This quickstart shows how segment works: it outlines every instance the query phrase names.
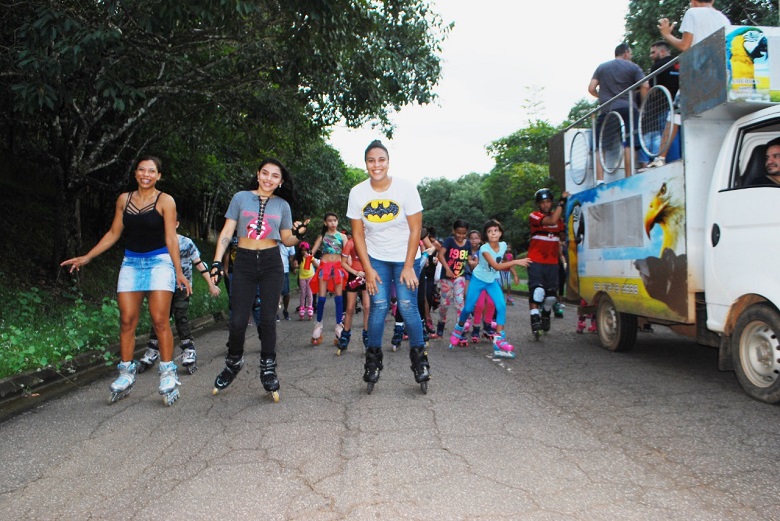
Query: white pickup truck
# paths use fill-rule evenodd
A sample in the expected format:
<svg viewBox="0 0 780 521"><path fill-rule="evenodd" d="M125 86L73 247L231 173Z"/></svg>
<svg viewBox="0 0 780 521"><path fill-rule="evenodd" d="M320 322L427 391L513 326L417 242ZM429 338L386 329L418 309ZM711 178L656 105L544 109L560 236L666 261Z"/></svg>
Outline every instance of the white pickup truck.
<svg viewBox="0 0 780 521"><path fill-rule="evenodd" d="M627 177L621 164L623 154L607 145L626 139L630 128L637 126L636 142L644 146L651 122L658 122L657 107L651 118L649 103L644 103L635 123L618 121L622 136L611 140L605 123L600 134L601 151L595 154L592 142L593 129L571 127L550 140L551 177L572 194L566 208L569 266L566 298L595 313L600 344L614 352L632 348L640 325L660 324L719 349L719 368L735 371L740 384L751 397L773 404L780 400L780 184L750 186L758 180L767 180L765 168L766 142L780 136L780 28L731 26L710 36L679 56L682 159ZM605 184L596 185L593 165L598 160L605 166Z"/></svg>

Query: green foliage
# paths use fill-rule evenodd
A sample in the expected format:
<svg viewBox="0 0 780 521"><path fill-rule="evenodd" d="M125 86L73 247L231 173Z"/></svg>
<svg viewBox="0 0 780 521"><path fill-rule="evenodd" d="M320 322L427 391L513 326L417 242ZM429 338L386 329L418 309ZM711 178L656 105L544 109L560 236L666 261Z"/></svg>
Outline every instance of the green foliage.
<svg viewBox="0 0 780 521"><path fill-rule="evenodd" d="M444 178L436 179L425 178L419 185L418 189L425 210L423 216L425 226L435 226L438 237L446 237L452 234L452 223L457 219L463 219L467 221L471 228L481 229L483 223L487 220L481 188L485 176L480 174L472 173L453 181Z"/></svg>
<svg viewBox="0 0 780 521"><path fill-rule="evenodd" d="M543 120L529 121L529 125L506 137L498 139L487 146L488 153L496 160L496 169L502 170L510 165L523 162L544 165L548 164L547 142L557 132L558 128Z"/></svg>
<svg viewBox="0 0 780 521"><path fill-rule="evenodd" d="M598 100L589 101L587 98L581 98L570 110L566 119L561 125L562 128L565 128L581 119L594 109L598 107ZM590 126L590 119L581 122L578 126L579 128L586 127L586 128Z"/></svg>
<svg viewBox="0 0 780 521"><path fill-rule="evenodd" d="M82 250L80 203L99 194L112 201L130 180L133 158L152 149L165 158L171 151L170 184L200 222L199 234L205 235L227 196L262 156L275 155L288 164L314 146L326 127L342 121L356 127L373 120L390 133L389 115L410 103L427 104L434 99L433 89L439 78L441 43L450 29L424 0L377 2L289 0L157 2L152 0L95 2L34 0L0 7L0 131L9 138L0 143L0 150L38 170L55 189L57 219L50 242L52 265Z"/></svg>

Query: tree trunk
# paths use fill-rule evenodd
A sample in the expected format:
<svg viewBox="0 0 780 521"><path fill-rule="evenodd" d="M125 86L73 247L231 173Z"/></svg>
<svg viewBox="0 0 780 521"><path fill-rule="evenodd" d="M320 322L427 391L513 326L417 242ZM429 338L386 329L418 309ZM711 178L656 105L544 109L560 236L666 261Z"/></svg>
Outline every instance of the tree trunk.
<svg viewBox="0 0 780 521"><path fill-rule="evenodd" d="M52 267L55 273L62 261L83 253L82 246L81 215L80 211L81 201L81 191L66 188L67 183L60 183L60 190L58 191L57 208L55 223L52 257ZM61 180L66 177L63 172L57 172Z"/></svg>

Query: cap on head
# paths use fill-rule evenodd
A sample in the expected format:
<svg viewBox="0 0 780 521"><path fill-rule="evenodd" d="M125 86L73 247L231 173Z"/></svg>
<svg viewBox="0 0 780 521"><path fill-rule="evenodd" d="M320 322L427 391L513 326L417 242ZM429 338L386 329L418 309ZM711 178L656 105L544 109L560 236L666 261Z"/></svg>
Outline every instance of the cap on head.
<svg viewBox="0 0 780 521"><path fill-rule="evenodd" d="M538 190L535 194L535 202L538 204L545 200L553 200L553 194L551 190L547 188L543 188Z"/></svg>

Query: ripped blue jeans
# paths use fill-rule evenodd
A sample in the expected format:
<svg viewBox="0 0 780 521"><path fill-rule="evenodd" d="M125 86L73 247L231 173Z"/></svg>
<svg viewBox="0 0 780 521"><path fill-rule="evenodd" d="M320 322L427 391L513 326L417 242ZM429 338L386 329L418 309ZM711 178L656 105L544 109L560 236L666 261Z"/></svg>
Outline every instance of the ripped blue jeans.
<svg viewBox="0 0 780 521"><path fill-rule="evenodd" d="M417 289L410 289L400 282L400 276L405 262L392 262L379 260L369 257L372 266L376 271L383 284L377 284L378 292L370 296L371 302L368 326L368 347L381 347L385 326L385 319L390 305L391 291L391 286L395 284L399 310L404 321L410 347L424 347L422 324L417 303ZM414 267L415 274L419 274L421 259L416 259Z"/></svg>

